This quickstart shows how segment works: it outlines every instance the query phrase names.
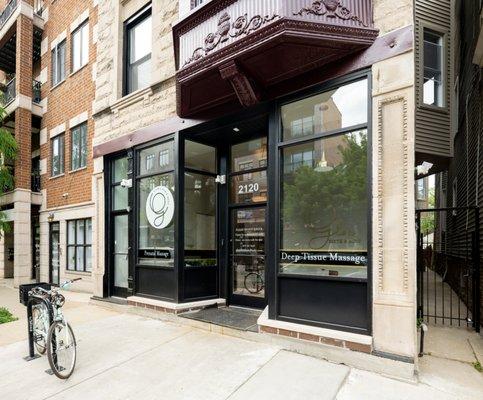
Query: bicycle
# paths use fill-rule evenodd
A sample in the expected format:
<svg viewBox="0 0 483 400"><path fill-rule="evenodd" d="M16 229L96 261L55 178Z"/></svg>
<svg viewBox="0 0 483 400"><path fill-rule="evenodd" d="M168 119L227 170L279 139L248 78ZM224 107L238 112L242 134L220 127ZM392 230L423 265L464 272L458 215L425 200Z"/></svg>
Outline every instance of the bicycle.
<svg viewBox="0 0 483 400"><path fill-rule="evenodd" d="M76 340L72 329L70 325L66 320L61 309L65 302L65 297L57 291L60 289L66 289L73 283L82 279L81 277L63 282L58 288L54 288L47 290L40 287L34 287L29 293L29 297L35 297L47 301L32 306L32 318L34 345L39 354L43 355L47 352L48 360L52 371L59 379L67 379L72 375L76 361ZM46 304L50 305L50 310L48 309Z"/></svg>

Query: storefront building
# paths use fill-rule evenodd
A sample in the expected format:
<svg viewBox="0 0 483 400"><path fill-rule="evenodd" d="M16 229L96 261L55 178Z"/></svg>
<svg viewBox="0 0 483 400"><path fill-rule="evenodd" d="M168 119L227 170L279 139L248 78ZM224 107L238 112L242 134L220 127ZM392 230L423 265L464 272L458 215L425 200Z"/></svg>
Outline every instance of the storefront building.
<svg viewBox="0 0 483 400"><path fill-rule="evenodd" d="M126 297L130 304L176 314L209 306L238 306L263 310L258 322L260 333L289 337L338 349L327 357L343 361L348 349L394 362L407 375L413 374L417 361L414 194L416 91L415 26L413 2L380 0L308 1L213 0L206 2L137 1L119 2L99 1L99 36L96 81L94 158L98 262L93 271L95 297ZM360 366L368 360L355 355L351 362Z"/></svg>

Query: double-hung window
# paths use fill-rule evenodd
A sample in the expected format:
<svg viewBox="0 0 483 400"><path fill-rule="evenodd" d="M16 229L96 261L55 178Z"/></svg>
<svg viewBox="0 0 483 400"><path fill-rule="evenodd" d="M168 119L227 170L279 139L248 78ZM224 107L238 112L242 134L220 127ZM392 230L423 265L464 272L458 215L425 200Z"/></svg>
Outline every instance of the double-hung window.
<svg viewBox="0 0 483 400"><path fill-rule="evenodd" d="M126 43L125 66L125 95L148 86L151 79L151 63L152 41L152 26L151 7L149 6L137 14L126 23L126 33L125 37Z"/></svg>
<svg viewBox="0 0 483 400"><path fill-rule="evenodd" d="M76 220L71 220L67 222L67 270L74 271L88 272L92 270L92 223L91 219L80 219Z"/></svg>
<svg viewBox="0 0 483 400"><path fill-rule="evenodd" d="M52 87L58 84L64 80L66 75L66 71L65 66L66 62L66 41L64 40L58 44L53 48L51 52L52 70Z"/></svg>
<svg viewBox="0 0 483 400"><path fill-rule="evenodd" d="M72 72L76 71L88 63L89 57L89 25L87 19L83 24L76 29L72 34Z"/></svg>
<svg viewBox="0 0 483 400"><path fill-rule="evenodd" d="M444 35L428 29L424 29L424 49L423 58L424 62L423 93L423 100L424 104L440 107L444 107L444 73L443 69L444 65Z"/></svg>
<svg viewBox="0 0 483 400"><path fill-rule="evenodd" d="M64 133L55 137L51 141L51 176L56 176L60 175L64 173L64 156L65 138Z"/></svg>
<svg viewBox="0 0 483 400"><path fill-rule="evenodd" d="M87 166L87 125L88 124L84 123L76 127L71 130L71 170L76 170Z"/></svg>

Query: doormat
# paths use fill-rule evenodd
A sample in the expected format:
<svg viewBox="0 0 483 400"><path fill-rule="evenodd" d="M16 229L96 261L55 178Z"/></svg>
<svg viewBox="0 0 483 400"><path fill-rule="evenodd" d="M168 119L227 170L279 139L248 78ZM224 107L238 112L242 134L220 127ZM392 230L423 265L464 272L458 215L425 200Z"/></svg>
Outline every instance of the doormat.
<svg viewBox="0 0 483 400"><path fill-rule="evenodd" d="M258 332L257 320L261 313L261 311L249 309L229 307L223 307L221 308L208 308L197 311L184 313L177 315L180 317L191 319L239 330L246 331Z"/></svg>

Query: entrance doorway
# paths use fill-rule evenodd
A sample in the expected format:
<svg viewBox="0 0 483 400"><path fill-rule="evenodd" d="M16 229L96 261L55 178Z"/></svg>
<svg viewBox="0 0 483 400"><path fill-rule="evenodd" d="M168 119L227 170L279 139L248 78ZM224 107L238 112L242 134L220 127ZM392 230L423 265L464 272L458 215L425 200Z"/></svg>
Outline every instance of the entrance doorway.
<svg viewBox="0 0 483 400"><path fill-rule="evenodd" d="M262 308L266 305L265 286L266 279L265 272L265 249L267 186L267 137L257 137L230 146L229 157L229 177L228 188L229 228L228 232L229 238L227 271L229 304L258 308Z"/></svg>
<svg viewBox="0 0 483 400"><path fill-rule="evenodd" d="M49 227L50 233L50 258L49 266L50 276L50 283L54 285L60 285L60 222L51 222Z"/></svg>

